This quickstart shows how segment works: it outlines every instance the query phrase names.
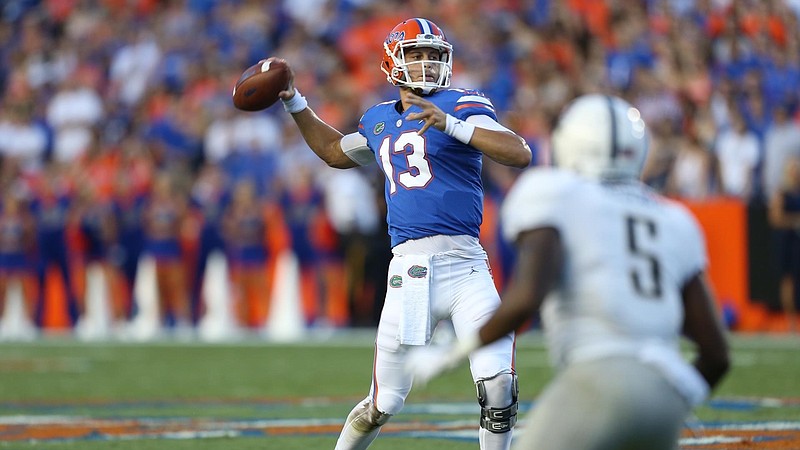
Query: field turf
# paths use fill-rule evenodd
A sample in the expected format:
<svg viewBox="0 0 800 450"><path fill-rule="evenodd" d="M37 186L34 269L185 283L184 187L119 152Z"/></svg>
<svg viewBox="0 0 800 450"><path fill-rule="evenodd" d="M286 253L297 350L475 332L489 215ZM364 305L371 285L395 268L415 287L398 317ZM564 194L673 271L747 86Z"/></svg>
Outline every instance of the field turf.
<svg viewBox="0 0 800 450"><path fill-rule="evenodd" d="M271 343L256 338L232 344L181 343L168 341L145 344L111 343L81 343L69 338L46 338L30 343L0 343L0 449L118 449L227 449L332 449L342 423L350 408L368 392L375 331L366 329L326 335L311 335L301 343ZM734 367L710 402L696 411L696 419L688 423L682 449L800 448L800 338L793 336L752 336L732 335ZM370 450L477 449L477 406L467 368L463 367L411 393L405 409L387 425ZM520 377L522 415L535 404L536 394L551 375L541 337L535 332L523 335L518 342L517 366Z"/></svg>

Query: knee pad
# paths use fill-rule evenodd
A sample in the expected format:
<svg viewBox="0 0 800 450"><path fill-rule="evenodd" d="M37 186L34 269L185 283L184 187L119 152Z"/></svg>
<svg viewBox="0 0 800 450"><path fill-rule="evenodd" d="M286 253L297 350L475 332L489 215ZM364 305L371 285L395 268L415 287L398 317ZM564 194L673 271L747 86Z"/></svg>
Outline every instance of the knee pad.
<svg viewBox="0 0 800 450"><path fill-rule="evenodd" d="M490 378L482 378L476 381L477 395L481 411L480 426L493 433L505 433L510 431L517 422L518 400L518 381L515 373L502 373Z"/></svg>
<svg viewBox="0 0 800 450"><path fill-rule="evenodd" d="M380 427L390 419L391 415L379 411L371 399L365 399L351 411L346 421L355 429L364 433L368 433L375 429Z"/></svg>

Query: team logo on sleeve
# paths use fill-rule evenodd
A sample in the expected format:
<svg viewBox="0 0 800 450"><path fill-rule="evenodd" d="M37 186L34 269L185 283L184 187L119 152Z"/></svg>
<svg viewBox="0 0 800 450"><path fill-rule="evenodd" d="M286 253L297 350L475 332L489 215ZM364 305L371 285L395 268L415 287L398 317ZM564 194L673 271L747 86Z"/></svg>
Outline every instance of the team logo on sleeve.
<svg viewBox="0 0 800 450"><path fill-rule="evenodd" d="M408 275L413 278L425 278L428 272L428 268L423 266L417 265L412 265L408 271Z"/></svg>
<svg viewBox="0 0 800 450"><path fill-rule="evenodd" d="M385 127L385 123L384 122L380 122L376 124L373 130L373 134L376 135L378 135L384 131Z"/></svg>
<svg viewBox="0 0 800 450"><path fill-rule="evenodd" d="M399 275L394 275L390 277L389 282L389 286L392 288L398 288L402 287L403 282L402 281L402 277Z"/></svg>

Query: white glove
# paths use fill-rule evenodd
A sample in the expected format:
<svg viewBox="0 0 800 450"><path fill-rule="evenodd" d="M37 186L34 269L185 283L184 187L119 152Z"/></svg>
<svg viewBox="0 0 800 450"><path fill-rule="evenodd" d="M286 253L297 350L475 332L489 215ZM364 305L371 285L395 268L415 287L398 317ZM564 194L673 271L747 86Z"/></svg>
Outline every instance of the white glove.
<svg viewBox="0 0 800 450"><path fill-rule="evenodd" d="M462 338L456 345L432 346L416 346L411 348L406 355L405 371L413 375L415 384L422 386L426 385L430 380L439 375L454 369L476 349L480 347L480 340L477 333Z"/></svg>

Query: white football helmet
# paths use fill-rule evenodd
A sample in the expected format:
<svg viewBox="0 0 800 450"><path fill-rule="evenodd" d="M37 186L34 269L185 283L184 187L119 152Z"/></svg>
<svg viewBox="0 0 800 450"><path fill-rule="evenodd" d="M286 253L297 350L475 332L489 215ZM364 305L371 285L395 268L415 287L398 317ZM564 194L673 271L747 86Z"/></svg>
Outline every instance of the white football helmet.
<svg viewBox="0 0 800 450"><path fill-rule="evenodd" d="M555 165L594 179L623 178L638 179L645 161L649 144L646 127L639 111L624 100L618 97L596 94L590 94L578 98L569 105L561 115L553 132L551 141Z"/></svg>
<svg viewBox="0 0 800 450"><path fill-rule="evenodd" d="M403 86L420 90L423 94L427 95L439 88L449 88L452 71L452 46L447 40L443 32L436 24L429 20L421 18L415 18L406 20L394 27L387 37L384 43L384 53L381 65L381 69L386 75L389 82L397 86ZM427 60L410 62L405 60L405 52L410 48L423 47L434 48L440 52L440 61ZM418 65L421 69L423 76L423 81L412 81L408 68L413 65ZM426 80L425 73L427 67L435 67L436 80Z"/></svg>

